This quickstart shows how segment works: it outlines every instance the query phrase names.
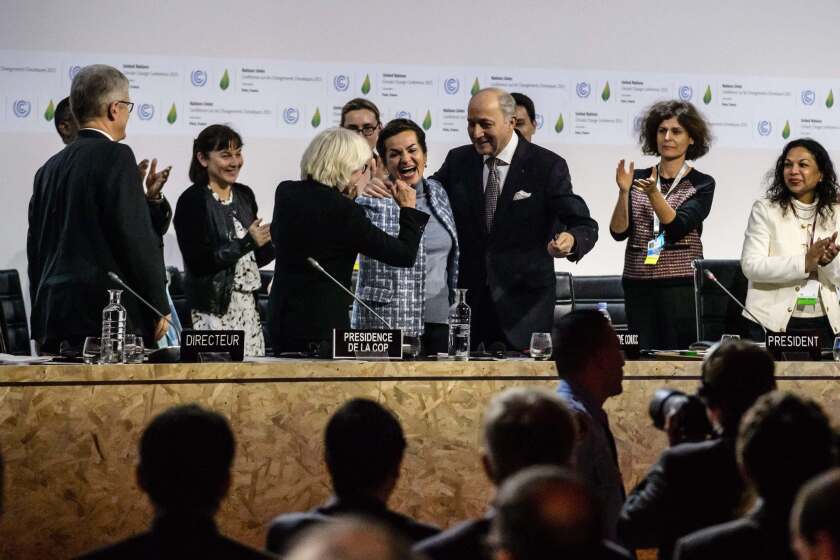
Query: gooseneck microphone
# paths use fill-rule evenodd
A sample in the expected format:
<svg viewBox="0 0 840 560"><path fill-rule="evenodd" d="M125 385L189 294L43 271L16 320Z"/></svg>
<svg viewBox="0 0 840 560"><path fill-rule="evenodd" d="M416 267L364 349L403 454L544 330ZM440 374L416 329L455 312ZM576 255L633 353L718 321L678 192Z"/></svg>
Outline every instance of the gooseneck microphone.
<svg viewBox="0 0 840 560"><path fill-rule="evenodd" d="M165 321L169 325L175 329L179 340L181 339L181 329L173 323L164 315L123 281L116 273L110 271L107 273L108 277L133 295L157 316Z"/></svg>
<svg viewBox="0 0 840 560"><path fill-rule="evenodd" d="M323 268L318 261L311 257L307 257L308 264L323 274L350 296L358 303L373 314L377 318L390 330L392 330L391 325L380 315L343 285L341 282L336 279Z"/></svg>
<svg viewBox="0 0 840 560"><path fill-rule="evenodd" d="M710 270L707 269L703 271L706 278L713 282L733 301L749 315L762 329L766 337L768 331L753 313L752 313L720 282Z"/></svg>

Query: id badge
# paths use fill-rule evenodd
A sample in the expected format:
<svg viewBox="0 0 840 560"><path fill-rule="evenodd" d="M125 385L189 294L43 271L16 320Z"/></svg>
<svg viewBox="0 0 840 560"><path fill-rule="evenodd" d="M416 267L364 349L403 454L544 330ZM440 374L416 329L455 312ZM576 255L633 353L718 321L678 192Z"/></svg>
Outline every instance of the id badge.
<svg viewBox="0 0 840 560"><path fill-rule="evenodd" d="M655 238L648 242L646 257L644 263L646 265L655 265L657 264L665 245L664 232L661 233Z"/></svg>
<svg viewBox="0 0 840 560"><path fill-rule="evenodd" d="M819 280L814 279L809 279L805 285L800 290L797 297L796 304L798 306L813 306L817 305L820 286Z"/></svg>

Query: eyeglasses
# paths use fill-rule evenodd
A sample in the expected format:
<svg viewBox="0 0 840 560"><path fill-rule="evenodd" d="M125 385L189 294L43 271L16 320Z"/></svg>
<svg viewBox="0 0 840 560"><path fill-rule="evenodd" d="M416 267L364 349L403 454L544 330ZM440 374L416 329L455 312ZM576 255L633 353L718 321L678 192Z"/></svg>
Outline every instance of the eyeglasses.
<svg viewBox="0 0 840 560"><path fill-rule="evenodd" d="M135 104L133 102L121 100L119 100L115 103L120 103L126 105L129 113L131 113L133 110Z"/></svg>
<svg viewBox="0 0 840 560"><path fill-rule="evenodd" d="M374 126L368 125L361 127L354 125L349 125L342 127L353 132L355 132L366 137L372 136L375 132L381 128L381 123Z"/></svg>

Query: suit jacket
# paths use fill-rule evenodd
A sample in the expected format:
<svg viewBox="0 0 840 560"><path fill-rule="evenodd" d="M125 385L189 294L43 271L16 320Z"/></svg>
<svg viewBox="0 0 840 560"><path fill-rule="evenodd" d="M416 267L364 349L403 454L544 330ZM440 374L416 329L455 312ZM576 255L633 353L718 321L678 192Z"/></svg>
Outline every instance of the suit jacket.
<svg viewBox="0 0 840 560"><path fill-rule="evenodd" d="M577 261L592 249L597 239L598 224L593 220L583 199L573 193L567 164L563 158L520 137L498 200L493 229L488 234L484 219L483 158L471 144L450 150L440 170L433 177L447 190L457 226L460 252L459 273L459 288L466 288L473 297L488 286L503 332L515 348L528 348L532 332L551 332L555 294L554 260L547 252L546 246L556 233L567 231L575 237L575 245L570 260ZM520 191L531 196L514 201L514 195Z"/></svg>
<svg viewBox="0 0 840 560"><path fill-rule="evenodd" d="M276 255L274 281L270 298L270 325L274 352L307 351L309 344L332 340L332 329L349 329L351 297L308 263L306 258L313 257L331 275L349 290L353 266L358 254L362 253L391 265L405 267L413 267L428 215L411 208L400 209L399 238L393 238L372 224L362 208L336 190L311 180L283 182L277 187L271 231Z"/></svg>
<svg viewBox="0 0 840 560"><path fill-rule="evenodd" d="M42 344L66 339L80 341L86 336L98 336L101 331L101 313L108 301L107 288L120 288L106 276L112 270L163 314L170 313L165 290L165 276L161 237L154 229L133 152L128 146L110 140L94 130L81 130L76 140L46 162L35 175L33 193L29 206L29 228L27 238L28 267L32 308L31 324L32 337ZM157 318L130 294L124 293L121 301L127 310L129 331L151 337Z"/></svg>
<svg viewBox="0 0 840 560"><path fill-rule="evenodd" d="M356 292L357 297L372 307L395 328L403 329L405 335L416 336L423 334L424 328L425 281L426 275L426 255L424 237L421 241L414 267L408 268L395 267L366 256L361 256ZM436 180L424 180L424 185L431 209L452 239L452 247L448 255L447 282L450 293L450 305L454 300L454 291L457 285L458 269L458 255L457 232L446 192ZM374 225L395 238L399 232L399 207L392 198L359 197L356 202L365 209L366 214ZM383 328L381 321L354 301L351 323L352 328Z"/></svg>
<svg viewBox="0 0 840 560"><path fill-rule="evenodd" d="M628 496L619 518L619 535L625 544L638 548L658 547L660 560L671 559L675 542L681 537L698 530L735 519L744 493L744 484L737 467L734 438L727 437L706 442L681 444L665 450L646 476Z"/></svg>
<svg viewBox="0 0 840 560"><path fill-rule="evenodd" d="M266 549L282 556L287 552L289 545L298 534L309 526L326 521L333 517L350 515L364 517L380 523L410 543L415 543L439 533L440 529L431 525L422 523L402 514L390 510L382 503L373 499L358 498L350 499L331 498L326 504L308 512L283 514L274 519L270 524L267 536Z"/></svg>

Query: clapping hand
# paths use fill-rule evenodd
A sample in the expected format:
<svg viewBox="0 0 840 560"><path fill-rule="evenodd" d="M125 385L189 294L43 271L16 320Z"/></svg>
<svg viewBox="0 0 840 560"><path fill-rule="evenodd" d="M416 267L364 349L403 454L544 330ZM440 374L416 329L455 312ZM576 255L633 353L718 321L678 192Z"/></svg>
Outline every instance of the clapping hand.
<svg viewBox="0 0 840 560"><path fill-rule="evenodd" d="M649 196L657 191L657 168L653 167L650 177L646 179L637 179L632 182L634 187L642 191Z"/></svg>
<svg viewBox="0 0 840 560"><path fill-rule="evenodd" d="M629 164L629 168L625 170L625 160L621 159L618 164L616 170L616 182L619 188L622 193L628 193L633 184L634 169L634 163L632 160Z"/></svg>
<svg viewBox="0 0 840 560"><path fill-rule="evenodd" d="M262 219L257 217L248 228L248 232L258 247L262 247L271 241L270 224L262 224Z"/></svg>
<svg viewBox="0 0 840 560"><path fill-rule="evenodd" d="M840 251L840 245L836 244L838 233L834 232L831 237L827 238L825 247L822 254L819 259L819 265L825 266L831 263Z"/></svg>
<svg viewBox="0 0 840 560"><path fill-rule="evenodd" d="M161 197L160 193L167 181L172 167L169 166L157 173L157 158L151 159L151 167L148 159L144 159L138 165L138 169L141 177L141 181L145 179L146 198L153 200L157 200ZM148 169L148 176L146 173Z"/></svg>

